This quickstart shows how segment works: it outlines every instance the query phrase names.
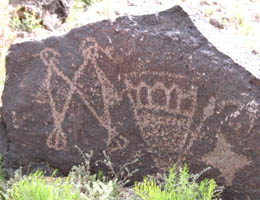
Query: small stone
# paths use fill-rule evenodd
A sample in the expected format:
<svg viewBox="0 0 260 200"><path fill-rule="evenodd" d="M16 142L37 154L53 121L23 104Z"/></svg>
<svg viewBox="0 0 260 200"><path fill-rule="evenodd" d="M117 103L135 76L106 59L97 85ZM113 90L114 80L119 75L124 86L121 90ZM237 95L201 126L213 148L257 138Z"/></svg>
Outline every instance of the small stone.
<svg viewBox="0 0 260 200"><path fill-rule="evenodd" d="M220 23L217 19L211 18L209 21L210 24L215 27L219 29L224 29L224 25Z"/></svg>

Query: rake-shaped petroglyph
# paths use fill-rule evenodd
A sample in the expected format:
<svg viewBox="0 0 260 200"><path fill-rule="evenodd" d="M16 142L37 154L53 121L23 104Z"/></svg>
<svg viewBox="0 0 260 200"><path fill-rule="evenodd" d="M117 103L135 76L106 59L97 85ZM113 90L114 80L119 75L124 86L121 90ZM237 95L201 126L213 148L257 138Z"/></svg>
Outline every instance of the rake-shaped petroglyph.
<svg viewBox="0 0 260 200"><path fill-rule="evenodd" d="M144 140L147 143L150 153L155 155L154 158L159 168L168 167L170 161L172 163L174 158L175 164L180 164L183 158L189 151L195 140L203 138L205 134L202 129L209 117L223 111L226 106L234 106L239 109L225 118L230 118L230 127L232 122L231 118L237 117L244 108L240 102L236 101L225 101L219 104L216 110L216 99L213 97L210 98L207 104L203 109L203 114L198 125L193 130L191 126L194 119L194 115L197 108L197 94L198 90L197 86L191 84L181 89L181 83L188 82L186 77L181 75L176 75L163 72L150 72L136 73L134 72L129 74L125 80L126 87L128 88L128 95L131 100L137 122L141 130L141 134ZM255 118L250 114L249 119L250 124L248 132L251 132ZM175 158L169 156L165 161L165 157L159 153L171 155Z"/></svg>
<svg viewBox="0 0 260 200"><path fill-rule="evenodd" d="M135 116L138 124L141 130L141 134L148 145L150 153L158 152L158 146L161 153L179 154L178 157L180 157L186 143L188 136L193 135L190 129L197 103L197 87L190 85L190 87L185 89L180 88L177 82L185 78L184 76L171 74L162 72L147 72L143 73L132 73L125 79L125 83L129 91L128 94L133 106ZM156 156L158 167L163 167L165 160L159 158L160 154ZM145 78L151 77L150 84L149 81L143 81ZM169 156L168 164L165 163L167 166L171 160ZM161 146L157 144L162 143Z"/></svg>
<svg viewBox="0 0 260 200"><path fill-rule="evenodd" d="M47 144L50 148L54 148L58 150L65 148L67 143L66 137L66 132L62 128L62 124L64 120L65 115L69 108L69 103L71 102L73 94L77 93L82 101L89 109L93 115L98 121L100 125L107 129L108 133L107 145L111 144L112 138L118 135L118 132L113 127L111 123L111 118L108 110L110 106L117 102L119 98L113 86L110 82L106 77L104 73L98 66L96 60L100 54L97 53L101 52L105 53L108 58L112 59L109 52L111 50L108 48L103 48L99 46L94 39L87 39L82 42L79 49L84 59L83 63L79 67L72 78L67 77L58 67L59 63L58 57L61 55L53 49L47 48L41 51L40 56L43 62L47 67L47 74L44 85L46 86L47 92L49 99L49 103L51 108L51 112L54 124L54 128L50 134L48 135ZM94 69L100 85L101 89L101 95L103 99L104 105L104 110L102 115L98 115L96 110L91 105L86 95L85 95L78 89L79 85L77 82L81 75L83 70L84 70L89 62ZM51 92L51 80L53 73L56 73L59 77L63 79L69 87L63 107L61 111L57 111L55 100Z"/></svg>

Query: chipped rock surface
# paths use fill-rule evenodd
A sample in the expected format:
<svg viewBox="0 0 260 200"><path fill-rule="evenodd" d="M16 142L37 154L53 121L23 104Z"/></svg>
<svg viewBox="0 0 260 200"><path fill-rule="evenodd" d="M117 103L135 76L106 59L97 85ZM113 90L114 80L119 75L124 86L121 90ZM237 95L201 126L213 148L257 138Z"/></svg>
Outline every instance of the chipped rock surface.
<svg viewBox="0 0 260 200"><path fill-rule="evenodd" d="M220 52L202 36L182 7L177 6L158 14L133 17L119 17L112 22L107 20L87 25L73 30L63 36L46 38L45 40L28 42L13 45L7 58L7 79L3 95L3 122L8 135L8 148L5 156L6 166L12 167L20 164L27 169L38 166L42 168L58 168L64 173L68 172L72 166L80 162L81 156L75 148L75 144L84 152L94 151L94 160L103 159L102 153L103 149L108 153L114 164L118 167L137 158L141 160L132 167L140 169L135 178L159 171L165 170L173 164L180 165L187 162L195 174L211 165L208 176L217 180L219 184L223 184L227 187L223 199L260 199L260 171L260 153L259 149L260 133L260 87L253 81L257 79L227 56Z"/></svg>

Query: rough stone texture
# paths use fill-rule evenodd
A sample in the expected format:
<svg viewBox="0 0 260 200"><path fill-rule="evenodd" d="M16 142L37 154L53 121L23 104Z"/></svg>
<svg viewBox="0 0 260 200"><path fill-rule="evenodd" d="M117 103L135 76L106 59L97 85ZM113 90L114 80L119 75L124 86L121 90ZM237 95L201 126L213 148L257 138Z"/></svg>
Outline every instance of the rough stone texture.
<svg viewBox="0 0 260 200"><path fill-rule="evenodd" d="M31 10L38 14L41 19L42 17L42 22L44 26L48 29L53 30L58 27L61 23L65 22L65 21L69 14L70 8L72 7L74 0L9 0L9 4L15 7L20 6L27 9ZM23 10L20 11L23 12Z"/></svg>
<svg viewBox="0 0 260 200"><path fill-rule="evenodd" d="M35 165L58 168L65 173L75 164L79 163L81 157L74 146L78 145L83 152L94 150L94 160L102 158L102 150L107 151L115 165L119 166L138 157L140 161L134 166L140 169L138 176L166 169L174 163L181 164L185 162L189 164L193 172L198 172L210 165L212 168L206 176L217 179L218 183L226 185L224 199L260 199L260 151L259 147L260 135L260 86L254 84L255 77L217 50L202 36L184 11L178 6L159 14L135 17L121 17L114 22L104 21L78 28L61 37L54 37L41 41L29 42L13 45L7 58L7 79L3 96L3 118L8 134L8 153L5 158L10 167L19 164L27 168Z"/></svg>
<svg viewBox="0 0 260 200"><path fill-rule="evenodd" d="M1 113L2 109L0 106L0 156L2 157L6 155L8 146L7 133L5 126L2 120Z"/></svg>

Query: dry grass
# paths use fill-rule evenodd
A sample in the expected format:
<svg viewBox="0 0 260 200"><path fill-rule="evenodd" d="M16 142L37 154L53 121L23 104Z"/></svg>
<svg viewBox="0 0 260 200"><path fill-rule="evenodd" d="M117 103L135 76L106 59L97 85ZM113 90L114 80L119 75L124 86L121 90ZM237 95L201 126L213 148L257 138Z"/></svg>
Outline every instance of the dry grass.
<svg viewBox="0 0 260 200"><path fill-rule="evenodd" d="M6 9L8 5L8 0L4 0L0 2L0 97L3 89L5 78L5 57L7 49L6 46L7 31L8 26L8 22L6 19L7 12ZM0 98L0 100L0 107L2 103Z"/></svg>
<svg viewBox="0 0 260 200"><path fill-rule="evenodd" d="M222 0L217 1L211 0L201 0L199 8L203 14L205 18L209 21L211 19L215 19L224 26L224 29L228 29L241 37L241 41L244 45L257 51L257 53L260 49L260 12L259 14L260 6L260 1L254 0L242 0L238 1L234 0L228 0L230 1Z"/></svg>

